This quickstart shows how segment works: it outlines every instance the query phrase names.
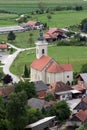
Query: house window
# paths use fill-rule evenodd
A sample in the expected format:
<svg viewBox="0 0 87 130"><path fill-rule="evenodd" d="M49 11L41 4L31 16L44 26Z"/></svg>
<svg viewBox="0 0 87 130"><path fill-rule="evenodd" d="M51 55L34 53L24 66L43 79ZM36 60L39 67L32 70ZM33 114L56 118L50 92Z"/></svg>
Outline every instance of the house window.
<svg viewBox="0 0 87 130"><path fill-rule="evenodd" d="M65 98L65 95L63 95L62 98Z"/></svg>
<svg viewBox="0 0 87 130"><path fill-rule="evenodd" d="M69 75L67 75L67 78L69 78Z"/></svg>
<svg viewBox="0 0 87 130"><path fill-rule="evenodd" d="M43 50L42 48L42 54L46 53L45 52L44 48Z"/></svg>

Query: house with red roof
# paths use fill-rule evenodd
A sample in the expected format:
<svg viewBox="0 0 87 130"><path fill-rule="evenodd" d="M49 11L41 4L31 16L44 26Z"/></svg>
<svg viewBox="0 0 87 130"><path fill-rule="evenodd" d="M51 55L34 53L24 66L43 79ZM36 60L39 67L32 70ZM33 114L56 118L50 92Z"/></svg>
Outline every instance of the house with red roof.
<svg viewBox="0 0 87 130"><path fill-rule="evenodd" d="M53 41L63 38L67 37L65 36L65 32L61 29L55 28L51 28L45 32L44 36L47 41Z"/></svg>
<svg viewBox="0 0 87 130"><path fill-rule="evenodd" d="M70 82L70 84L73 80L73 72L72 65L70 64L60 64L58 63L53 59L47 55L47 48L48 44L44 37L43 38L43 34L41 32L40 35L36 43L35 42L36 46L36 59L31 63L30 68L31 72L30 77L31 77L31 81L35 81L33 82L37 81L42 80L44 83L49 84L56 82L61 81L65 83Z"/></svg>
<svg viewBox="0 0 87 130"><path fill-rule="evenodd" d="M28 26L32 29L42 29L43 28L43 24L39 22L35 21L31 21L33 20L29 21L26 23L26 26Z"/></svg>
<svg viewBox="0 0 87 130"><path fill-rule="evenodd" d="M4 87L0 88L0 96L5 97L7 97L10 93L14 92L14 86L6 86L8 87Z"/></svg>
<svg viewBox="0 0 87 130"><path fill-rule="evenodd" d="M34 85L38 98L43 99L44 99L44 98L46 95L48 87L47 86L43 81L37 81L33 83L35 84Z"/></svg>
<svg viewBox="0 0 87 130"><path fill-rule="evenodd" d="M80 126L86 124L87 124L87 110L80 110L78 113L74 114L68 122L69 127L70 126L74 126L75 125Z"/></svg>
<svg viewBox="0 0 87 130"><path fill-rule="evenodd" d="M79 97L82 97L86 95L87 95L87 73L83 73L79 74L76 78L77 78L77 84L72 86L72 89L79 91L80 91L80 95L76 95Z"/></svg>
<svg viewBox="0 0 87 130"><path fill-rule="evenodd" d="M65 100L72 99L72 94L73 92L71 87L64 83L60 81L58 82L57 82L50 84L50 86L48 88L47 93L50 93L54 95L56 99L61 100Z"/></svg>
<svg viewBox="0 0 87 130"><path fill-rule="evenodd" d="M9 46L5 43L0 43L0 51L7 51L8 47Z"/></svg>

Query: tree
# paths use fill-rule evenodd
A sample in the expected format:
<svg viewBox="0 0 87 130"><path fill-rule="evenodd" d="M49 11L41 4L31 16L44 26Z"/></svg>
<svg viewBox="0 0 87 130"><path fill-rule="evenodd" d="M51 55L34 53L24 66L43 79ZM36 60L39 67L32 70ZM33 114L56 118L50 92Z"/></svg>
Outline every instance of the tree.
<svg viewBox="0 0 87 130"><path fill-rule="evenodd" d="M29 81L22 82L20 81L19 83L15 85L15 92L18 92L25 91L27 95L28 99L34 97L36 97L36 93L35 88L33 82L27 82Z"/></svg>
<svg viewBox="0 0 87 130"><path fill-rule="evenodd" d="M87 22L85 22L83 26L83 32L87 32Z"/></svg>
<svg viewBox="0 0 87 130"><path fill-rule="evenodd" d="M87 63L83 65L82 65L81 69L81 73L87 73Z"/></svg>
<svg viewBox="0 0 87 130"><path fill-rule="evenodd" d="M12 78L8 73L7 75L5 75L3 79L3 83L6 84L11 83L13 79Z"/></svg>
<svg viewBox="0 0 87 130"><path fill-rule="evenodd" d="M7 118L9 121L11 125L10 128L13 130L23 130L27 122L27 106L26 108L27 104L27 97L25 92L23 91L18 93L13 93L8 97L8 101L6 106Z"/></svg>
<svg viewBox="0 0 87 130"><path fill-rule="evenodd" d="M40 109L33 108L29 108L28 111L28 123L30 124L35 122L41 119L42 117L42 113L38 110Z"/></svg>
<svg viewBox="0 0 87 130"><path fill-rule="evenodd" d="M10 39L11 41L15 40L16 36L13 32L14 31L10 31L7 37L8 42Z"/></svg>
<svg viewBox="0 0 87 130"><path fill-rule="evenodd" d="M51 100L55 101L55 98L53 94L49 93L45 96L45 100L47 101L51 101Z"/></svg>
<svg viewBox="0 0 87 130"><path fill-rule="evenodd" d="M8 120L6 118L6 112L4 107L4 103L2 97L0 97L0 130L8 130Z"/></svg>
<svg viewBox="0 0 87 130"><path fill-rule="evenodd" d="M47 17L50 22L50 19L52 19L52 17L49 13L47 16Z"/></svg>
<svg viewBox="0 0 87 130"><path fill-rule="evenodd" d="M4 73L2 72L0 72L0 79L1 81L4 75Z"/></svg>
<svg viewBox="0 0 87 130"><path fill-rule="evenodd" d="M45 13L44 12L46 8L46 3L44 2L39 2L38 5L38 7L41 13Z"/></svg>
<svg viewBox="0 0 87 130"><path fill-rule="evenodd" d="M53 105L49 112L50 115L53 116L51 115L55 116L56 114L56 119L61 123L67 119L68 119L71 113L70 109L67 103L65 103L67 102L63 100Z"/></svg>
<svg viewBox="0 0 87 130"><path fill-rule="evenodd" d="M33 33L30 33L29 36L29 40L30 46L33 42Z"/></svg>
<svg viewBox="0 0 87 130"><path fill-rule="evenodd" d="M84 130L84 126L82 124L80 127L75 130Z"/></svg>
<svg viewBox="0 0 87 130"><path fill-rule="evenodd" d="M24 77L27 78L29 77L29 71L25 63L24 70Z"/></svg>
<svg viewBox="0 0 87 130"><path fill-rule="evenodd" d="M87 32L87 18L86 18L82 20L81 23L81 30L85 32Z"/></svg>

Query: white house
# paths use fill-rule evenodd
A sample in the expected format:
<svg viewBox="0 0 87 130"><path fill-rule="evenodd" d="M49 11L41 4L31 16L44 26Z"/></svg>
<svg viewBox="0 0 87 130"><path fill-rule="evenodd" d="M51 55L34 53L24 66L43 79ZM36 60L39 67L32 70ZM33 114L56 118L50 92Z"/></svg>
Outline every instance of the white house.
<svg viewBox="0 0 87 130"><path fill-rule="evenodd" d="M37 42L35 43L36 45L36 58L32 63L30 66L31 74L31 81L37 81L42 80L44 83L49 84L56 82L61 81L65 83L67 83L69 80L70 84L73 80L73 74L72 65L70 64L60 64L58 63L53 59L47 55L47 50L48 44L43 36L42 32L41 34L40 32L40 37L39 37Z"/></svg>

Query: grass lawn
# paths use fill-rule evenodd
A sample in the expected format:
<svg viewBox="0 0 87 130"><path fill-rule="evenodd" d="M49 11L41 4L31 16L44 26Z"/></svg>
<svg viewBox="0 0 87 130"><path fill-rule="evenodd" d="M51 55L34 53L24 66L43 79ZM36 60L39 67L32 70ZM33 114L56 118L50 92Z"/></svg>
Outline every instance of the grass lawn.
<svg viewBox="0 0 87 130"><path fill-rule="evenodd" d="M21 48L25 48L35 46L35 44L33 44L37 39L39 35L39 31L35 30L34 31L30 30L32 31L18 33L15 33L16 37L16 40L13 42L10 43L13 44L13 45L18 47ZM3 34L5 35L0 35L0 41L2 41L7 42L7 38L8 34ZM30 43L29 38L29 34L32 33L33 34L32 39L33 39L33 43Z"/></svg>
<svg viewBox="0 0 87 130"><path fill-rule="evenodd" d="M87 63L87 47L83 47L65 46L59 47L61 46L55 46L53 47L49 47L48 50L48 55L56 60L58 63L63 64L68 63L72 64L73 68L74 71L79 72L83 64ZM35 58L36 56L35 51L33 50L29 51L26 51L21 53L15 60L12 65L10 69L12 73L16 74L20 76L23 72L23 68L25 64L28 66L30 65ZM34 51L34 54L32 54L32 51L33 51Z"/></svg>
<svg viewBox="0 0 87 130"><path fill-rule="evenodd" d="M60 27L64 28L62 27L68 27L74 25L79 25L84 18L87 18L87 11L56 11L58 12L54 12L54 14L51 14L51 18L52 17L49 21L47 18L47 14L39 15L37 15L36 19L39 19L37 20L45 23L46 22L49 27L57 27L62 28Z"/></svg>
<svg viewBox="0 0 87 130"><path fill-rule="evenodd" d="M77 25L81 23L81 21L85 18L87 18L87 10L82 10L84 11L58 11L52 12L54 13L49 15L51 15L51 19L49 21L47 17L48 14L42 14L36 15L32 15L32 18L27 20L32 20L39 21L43 23L48 23L46 24L50 27L57 27L62 28L60 27L64 28L62 27L68 27L73 25ZM7 26L14 25L18 25L18 24L15 20L18 16L14 14L2 14L1 12L0 17L0 26Z"/></svg>
<svg viewBox="0 0 87 130"><path fill-rule="evenodd" d="M4 13L0 13L0 26L6 26L17 25L17 22L14 20L19 17L18 16L17 14L12 14Z"/></svg>

